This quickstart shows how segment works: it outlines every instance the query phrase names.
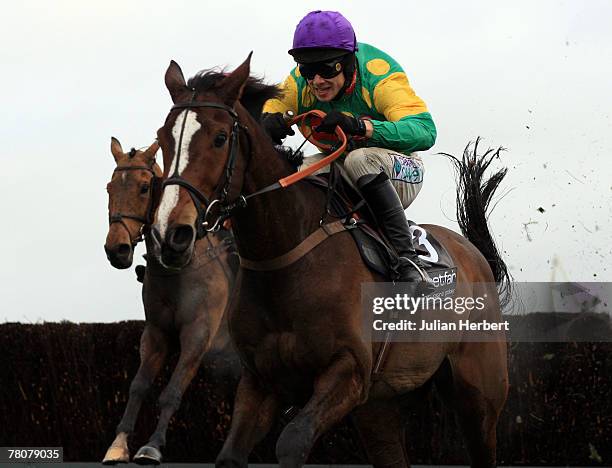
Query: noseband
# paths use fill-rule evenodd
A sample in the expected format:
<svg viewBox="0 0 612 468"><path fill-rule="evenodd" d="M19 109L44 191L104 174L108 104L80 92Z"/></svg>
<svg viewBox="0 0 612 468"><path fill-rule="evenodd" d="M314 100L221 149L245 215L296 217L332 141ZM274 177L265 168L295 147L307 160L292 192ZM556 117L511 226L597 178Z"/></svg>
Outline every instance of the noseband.
<svg viewBox="0 0 612 468"><path fill-rule="evenodd" d="M207 232L215 232L220 228L224 220L230 216L233 209L239 206L246 206L246 201L241 194L234 203L228 203L228 197L239 148L240 130L244 130L248 138L248 128L239 122L237 112L231 107L224 104L213 102L194 102L195 91L190 102L175 104L171 110L180 109L211 108L224 110L232 117L233 121L229 144L229 153L223 177L225 181L219 181L212 195L212 201L196 187L179 175L178 170L181 154L182 141L188 112L184 113L177 149L176 163L172 175L163 182L162 189L171 185L177 185L186 189L192 200L197 212L196 229L197 238L199 239L205 236ZM208 221L208 217L215 204L221 213L212 223Z"/></svg>
<svg viewBox="0 0 612 468"><path fill-rule="evenodd" d="M143 240L143 227L153 223L156 205L156 199L159 195L161 184L161 178L156 175L153 169L147 166L119 166L115 168L114 173L133 170L144 170L150 172L152 176L149 187L149 203L144 215L126 214L119 212L113 214L109 214L109 225L116 223L120 223L126 230L130 238L130 242L133 248L139 242ZM130 230L123 219L130 219L142 223L138 237L133 238Z"/></svg>

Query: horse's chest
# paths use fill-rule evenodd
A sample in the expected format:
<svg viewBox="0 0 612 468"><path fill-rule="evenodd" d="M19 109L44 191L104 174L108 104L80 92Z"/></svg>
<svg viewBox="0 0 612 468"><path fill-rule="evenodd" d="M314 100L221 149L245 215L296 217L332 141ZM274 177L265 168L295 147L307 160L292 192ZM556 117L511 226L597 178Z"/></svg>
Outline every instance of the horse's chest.
<svg viewBox="0 0 612 468"><path fill-rule="evenodd" d="M276 388L280 393L294 393L304 388L311 388L311 384L316 374L323 368L327 367L333 356L334 350L334 338L323 333L311 333L298 327L298 331L270 331L257 337L251 336L244 336L236 340L236 344L248 368Z"/></svg>
<svg viewBox="0 0 612 468"><path fill-rule="evenodd" d="M230 312L229 319L230 331L233 340L247 366L261 378L268 381L280 390L289 391L305 387L312 389L312 382L317 374L329 365L339 345L331 311L320 307L321 302L314 288L305 288L303 283L295 281L292 287L287 286L287 281L276 278L263 284L256 281L246 281L242 284L240 297ZM274 290L270 290L270 285L274 285Z"/></svg>

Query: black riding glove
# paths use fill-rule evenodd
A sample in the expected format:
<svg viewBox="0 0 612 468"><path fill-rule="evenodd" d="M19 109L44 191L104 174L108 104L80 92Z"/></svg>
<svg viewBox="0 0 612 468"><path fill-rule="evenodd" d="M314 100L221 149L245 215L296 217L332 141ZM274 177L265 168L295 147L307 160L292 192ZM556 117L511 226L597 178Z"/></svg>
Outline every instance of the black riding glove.
<svg viewBox="0 0 612 468"><path fill-rule="evenodd" d="M365 136L366 132L366 127L364 121L347 115L335 110L333 110L324 117L321 124L315 129L317 132L332 133L335 131L336 126L340 126L346 135Z"/></svg>
<svg viewBox="0 0 612 468"><path fill-rule="evenodd" d="M283 139L290 135L295 135L294 131L287 123L284 119L282 113L279 112L275 113L263 113L260 120L261 124L265 131L276 145L281 145Z"/></svg>

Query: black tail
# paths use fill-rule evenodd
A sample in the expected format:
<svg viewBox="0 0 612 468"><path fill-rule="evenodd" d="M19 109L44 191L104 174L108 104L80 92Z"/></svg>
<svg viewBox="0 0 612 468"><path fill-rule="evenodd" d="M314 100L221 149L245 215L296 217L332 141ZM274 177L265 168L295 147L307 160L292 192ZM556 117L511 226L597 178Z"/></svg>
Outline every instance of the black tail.
<svg viewBox="0 0 612 468"><path fill-rule="evenodd" d="M511 299L511 276L492 237L488 224L489 206L493 196L507 172L507 168L503 168L488 178L485 177L485 173L494 159L498 157L503 148L489 149L479 157L477 153L480 137L474 144L468 143L460 160L449 154L441 153L451 159L457 172L457 215L458 223L463 234L483 254L491 268L497 285L502 307Z"/></svg>

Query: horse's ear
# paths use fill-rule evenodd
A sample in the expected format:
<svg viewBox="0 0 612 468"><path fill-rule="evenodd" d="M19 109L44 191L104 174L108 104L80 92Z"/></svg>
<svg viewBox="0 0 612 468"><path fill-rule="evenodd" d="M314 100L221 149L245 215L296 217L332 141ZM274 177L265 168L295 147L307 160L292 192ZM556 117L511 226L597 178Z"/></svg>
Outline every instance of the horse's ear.
<svg viewBox="0 0 612 468"><path fill-rule="evenodd" d="M235 104L241 97L245 86L250 75L250 62L252 54L252 50L245 61L224 79L220 86L222 90L222 93L225 103L231 106Z"/></svg>
<svg viewBox="0 0 612 468"><path fill-rule="evenodd" d="M182 71L179 65L175 61L171 60L170 64L165 74L165 83L173 101L176 103L179 97L187 88L184 76Z"/></svg>
<svg viewBox="0 0 612 468"><path fill-rule="evenodd" d="M143 153L143 160L144 158L146 164L152 167L155 161L155 156L157 152L159 149L159 145L156 139Z"/></svg>
<svg viewBox="0 0 612 468"><path fill-rule="evenodd" d="M120 143L115 137L111 137L111 152L116 162L118 163L120 159L124 158L125 156Z"/></svg>

